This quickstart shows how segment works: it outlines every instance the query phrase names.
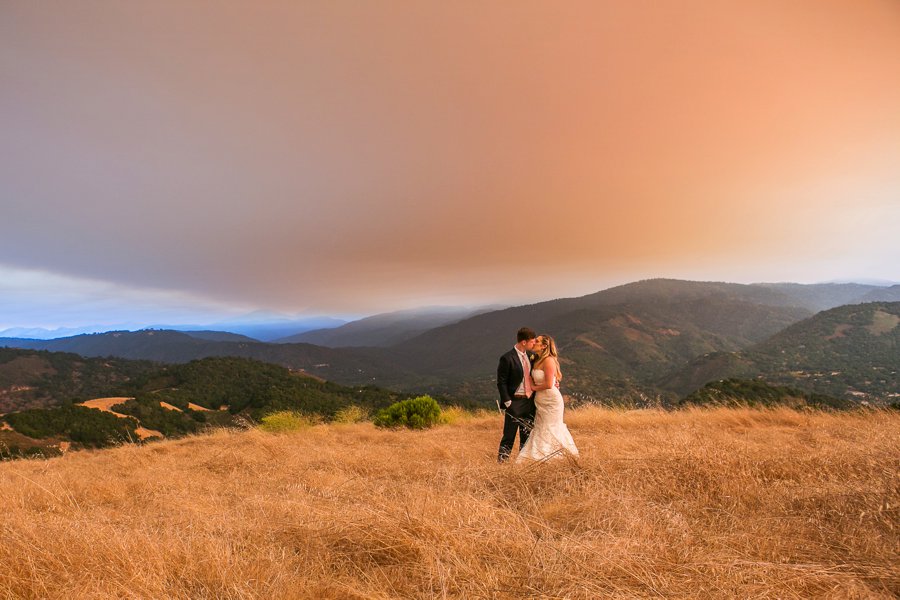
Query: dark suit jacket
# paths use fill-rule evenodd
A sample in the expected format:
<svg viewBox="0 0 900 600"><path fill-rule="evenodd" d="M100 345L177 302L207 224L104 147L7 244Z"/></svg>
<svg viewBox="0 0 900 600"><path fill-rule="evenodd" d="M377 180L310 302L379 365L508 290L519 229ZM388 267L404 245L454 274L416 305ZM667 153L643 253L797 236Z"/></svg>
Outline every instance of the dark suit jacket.
<svg viewBox="0 0 900 600"><path fill-rule="evenodd" d="M533 411L533 396L526 400L514 399L515 392L524 379L524 372L516 349L512 349L500 357L497 372L497 384L500 397L499 405L502 410L506 410L506 402L511 401L510 412L517 416ZM529 357L529 362L533 360L531 354L527 353Z"/></svg>

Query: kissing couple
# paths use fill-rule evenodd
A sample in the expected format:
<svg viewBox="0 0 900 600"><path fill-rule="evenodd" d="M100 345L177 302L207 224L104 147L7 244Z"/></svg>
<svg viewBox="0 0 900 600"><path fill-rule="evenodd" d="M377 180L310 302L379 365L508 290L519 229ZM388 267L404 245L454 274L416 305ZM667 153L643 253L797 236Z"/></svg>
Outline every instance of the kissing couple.
<svg viewBox="0 0 900 600"><path fill-rule="evenodd" d="M531 328L523 327L518 332L515 347L500 357L497 369L497 385L500 398L497 406L504 415L503 433L499 447L498 462L506 462L509 458L518 432L521 447L515 462L542 461L567 455L578 456L578 450L564 421L564 401L558 385L562 377L557 348L554 339L547 334L537 335Z"/></svg>

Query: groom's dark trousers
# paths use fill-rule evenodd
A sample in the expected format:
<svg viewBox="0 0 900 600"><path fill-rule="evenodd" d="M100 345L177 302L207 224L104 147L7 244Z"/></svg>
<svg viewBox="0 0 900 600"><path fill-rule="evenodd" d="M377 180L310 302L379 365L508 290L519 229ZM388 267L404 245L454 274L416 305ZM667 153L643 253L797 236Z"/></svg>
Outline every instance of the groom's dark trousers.
<svg viewBox="0 0 900 600"><path fill-rule="evenodd" d="M516 392L524 378L524 373L518 353L514 348L500 357L497 372L497 384L500 398L499 407L505 412L503 431L498 454L498 461L503 462L509 458L514 445L517 432L519 436L520 448L526 443L534 422L535 411L534 394L529 397L523 395L517 396Z"/></svg>

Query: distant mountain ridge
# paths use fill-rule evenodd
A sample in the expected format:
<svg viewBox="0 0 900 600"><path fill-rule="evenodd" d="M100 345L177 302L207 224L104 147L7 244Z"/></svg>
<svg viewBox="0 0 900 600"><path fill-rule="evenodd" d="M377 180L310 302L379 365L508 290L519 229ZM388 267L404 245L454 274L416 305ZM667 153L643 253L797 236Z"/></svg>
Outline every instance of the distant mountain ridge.
<svg viewBox="0 0 900 600"><path fill-rule="evenodd" d="M390 347L412 338L431 329L461 321L472 316L500 309L496 306L479 308L457 307L428 307L374 315L334 328L315 330L276 340L275 343L309 343L329 347Z"/></svg>
<svg viewBox="0 0 900 600"><path fill-rule="evenodd" d="M266 311L258 311L246 315L204 325L198 324L121 324L115 327L94 325L80 327L69 327L52 330L39 327L17 327L0 330L0 338L17 338L50 340L79 335L117 331L136 331L148 329L182 331L188 333L218 331L224 334L232 334L256 340L269 341L279 338L318 329L338 327L346 323L346 320L329 317L292 317Z"/></svg>
<svg viewBox="0 0 900 600"><path fill-rule="evenodd" d="M51 329L40 327L14 327L0 330L0 338L36 339L45 340L56 339L78 335L94 333L103 333L111 330L128 329L124 326L117 326L113 327L98 325L90 325L82 327L62 327Z"/></svg>
<svg viewBox="0 0 900 600"><path fill-rule="evenodd" d="M268 343L239 340L199 339L188 334L168 331L115 332L50 340L0 340L0 345L72 352L88 356L110 356L178 363L211 356L236 356L274 363L347 385L373 384L397 390L441 394L491 404L496 393L494 380L497 357L514 344L516 330L524 324L556 337L564 367L564 391L580 398L606 400L659 397L670 401L722 375L749 377L756 363L741 352L812 316L823 306L880 293L894 294L894 287L854 284L743 284L654 279L622 285L578 298L565 298L481 313L409 336L421 323L414 314L393 323L376 319L348 324L343 332L320 332L315 335L331 335L330 344L344 335L373 335L383 340L394 334L403 340L388 347L327 347L306 343ZM867 386L864 378L854 385Z"/></svg>
<svg viewBox="0 0 900 600"><path fill-rule="evenodd" d="M878 301L900 301L900 285L887 287L864 284L848 283L843 284L831 283L823 284L765 283L763 284L753 284L782 292L795 299L803 306L816 312L833 308L844 305Z"/></svg>
<svg viewBox="0 0 900 600"><path fill-rule="evenodd" d="M861 303L872 302L895 302L900 301L900 284L889 287L882 288L871 291L857 301Z"/></svg>
<svg viewBox="0 0 900 600"><path fill-rule="evenodd" d="M487 313L427 332L394 348L398 361L417 373L427 373L436 392L494 397L493 380L497 357L515 343L515 331L524 324L553 335L560 349L568 392L599 397L659 394L654 382L659 376L705 352L745 347L813 314L810 310L796 306L798 301L779 291L751 285L670 280L647 280L613 288L579 298L559 299Z"/></svg>
<svg viewBox="0 0 900 600"><path fill-rule="evenodd" d="M53 340L26 340L11 338L0 338L0 346L73 353L88 357L112 356L134 360L147 360L164 363L183 363L202 358L227 356L253 359L307 371L311 374L329 380L354 384L375 382L376 371L399 372L400 368L376 355L358 355L349 350L333 349L307 344L275 344L256 341L248 342L216 341L197 338L182 332L167 330L143 330L135 332L123 331L81 335Z"/></svg>
<svg viewBox="0 0 900 600"><path fill-rule="evenodd" d="M181 332L196 339L211 341L238 342L257 342L260 340L239 334L229 332L206 330L186 330Z"/></svg>
<svg viewBox="0 0 900 600"><path fill-rule="evenodd" d="M335 327L345 324L345 320L332 317L292 317L268 311L257 311L247 315L210 324L209 328L244 335L262 341L270 341L312 330Z"/></svg>
<svg viewBox="0 0 900 600"><path fill-rule="evenodd" d="M777 290L739 284L649 280L609 289L585 297L564 299L488 312L428 331L390 348L328 348L307 344L274 344L206 341L173 331L112 332L47 341L0 341L9 345L98 356L110 355L167 362L182 362L210 356L241 356L297 368L345 384L371 383L402 390L418 390L488 401L495 395L493 380L497 357L515 342L515 331L524 324L555 334L567 365L567 388L573 392L599 396L659 393L654 382L663 374L703 353L741 349L811 314L809 310L796 307L796 301Z"/></svg>
<svg viewBox="0 0 900 600"><path fill-rule="evenodd" d="M148 323L143 325L123 324L114 327L95 325L50 329L39 327L14 327L0 330L0 338L50 339L115 330L167 329L177 331L219 331L236 334L262 341L301 342L333 347L344 346L389 346L409 339L423 327L422 331L484 312L503 309L499 305L472 309L457 307L431 307L374 315L350 322L332 317L294 317L269 311L258 311L230 319L203 324L180 324ZM826 283L820 284L766 283L750 284L784 293L783 301L815 311L824 310L841 305L875 301L900 301L900 284L885 282L882 286L874 283ZM614 297L608 289L582 298L589 298L604 293L609 300ZM382 319L387 329L368 334L369 328L378 329ZM670 282L677 287L679 280L656 279L647 281ZM417 313L422 313L421 323L413 324ZM737 284L721 283L721 291ZM440 322L442 311L447 317L447 322ZM430 325L428 313L434 313Z"/></svg>

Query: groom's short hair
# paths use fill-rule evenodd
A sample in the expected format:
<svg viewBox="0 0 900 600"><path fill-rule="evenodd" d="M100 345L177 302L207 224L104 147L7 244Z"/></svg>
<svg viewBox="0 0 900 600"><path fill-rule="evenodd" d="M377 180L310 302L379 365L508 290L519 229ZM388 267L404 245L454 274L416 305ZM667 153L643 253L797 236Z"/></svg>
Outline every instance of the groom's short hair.
<svg viewBox="0 0 900 600"><path fill-rule="evenodd" d="M527 341L533 339L537 337L535 331L528 327L524 327L518 330L517 337L517 342Z"/></svg>

